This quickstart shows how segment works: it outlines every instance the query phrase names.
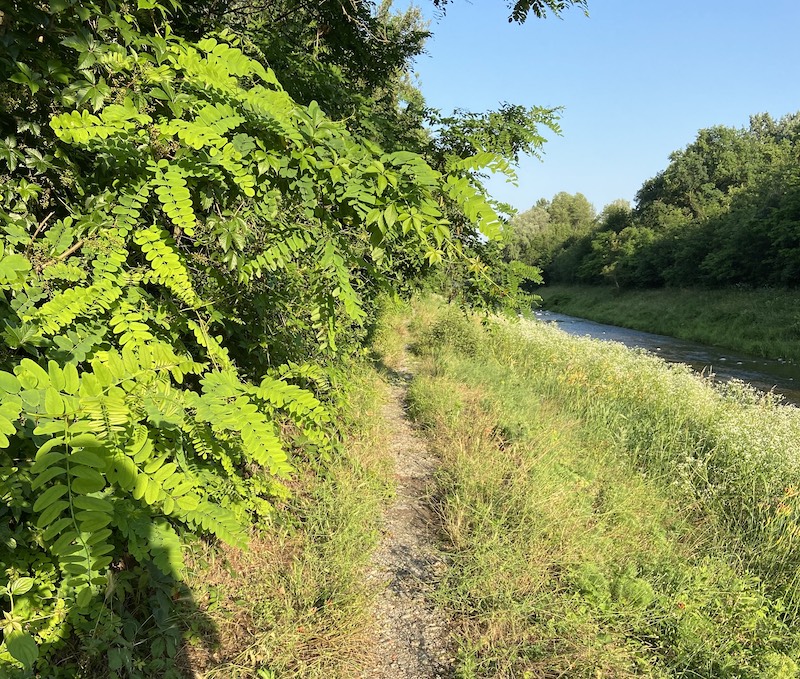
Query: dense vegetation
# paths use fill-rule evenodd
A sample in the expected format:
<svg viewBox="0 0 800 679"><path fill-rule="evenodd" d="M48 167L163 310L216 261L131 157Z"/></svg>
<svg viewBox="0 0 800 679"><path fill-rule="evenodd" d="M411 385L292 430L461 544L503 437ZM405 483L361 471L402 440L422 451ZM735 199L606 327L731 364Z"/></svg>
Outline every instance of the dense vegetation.
<svg viewBox="0 0 800 679"><path fill-rule="evenodd" d="M451 566L437 596L457 617L459 677L545 677L554 676L790 678L799 672L797 552L800 469L795 443L800 432L799 412L738 383L718 389L683 366L671 366L654 357L616 344L569 336L548 324L494 318L481 324L450 307L427 303L414 306L411 325L420 363L410 396L412 412L424 426L442 460L436 496L448 540Z"/></svg>
<svg viewBox="0 0 800 679"><path fill-rule="evenodd" d="M488 169L513 175L515 161L542 146L541 126L557 128L557 111L504 104L494 112L431 111L407 76L429 33L416 9L397 13L368 1L5 0L0 5L0 602L3 611L0 675L56 677L330 677L362 670L370 599L362 572L378 534L380 508L391 491L381 444L380 381L362 360L372 340L386 361L410 324L419 363L410 406L442 457L436 497L452 558L437 597L456 618L459 676L624 676L789 677L798 674L797 589L800 472L793 449L800 431L796 412L738 385L720 393L688 371L615 347L565 337L551 328L484 317L482 325L455 306L423 305L381 321L386 297L432 287L460 305L514 306L542 263L550 278L642 286L683 283L794 285L797 274L798 119L756 117L748 130L707 130L639 193L635 210L614 203L597 216L584 196L559 194L516 219L516 238L503 242L505 210L486 196L480 180ZM507 0L510 22L586 6L584 0Z"/></svg>
<svg viewBox="0 0 800 679"><path fill-rule="evenodd" d="M543 142L536 126L556 124L553 110L505 106L495 112L442 115L428 110L406 77L427 33L414 9L398 16L369 2L211 2L83 0L11 1L0 10L0 322L0 496L0 594L4 616L0 661L6 674L48 668L49 676L174 676L181 630L174 610L184 569L183 544L190 534L242 546L251 530L275 522L276 508L290 493L286 483L301 465L326 463L337 455L336 365L358 350L372 323L381 291L409 291L435 266L447 262L453 294L493 303L509 299L499 281L514 286L533 271L517 264L504 268L491 241L502 233L502 219L482 191L479 173L484 167L508 172L519 154L534 151ZM584 4L581 0L511 2L512 20ZM481 255L498 265L490 272Z"/></svg>
<svg viewBox="0 0 800 679"><path fill-rule="evenodd" d="M752 115L749 126L741 129L719 126L701 130L693 143L671 155L669 167L641 186L633 210L623 201L607 206L592 226L585 219L574 223L549 214L546 220L541 210L549 211L544 203L516 217L517 233L507 255L544 268L547 280L565 283L610 283L619 287L702 286L707 287L750 286L796 287L800 282L800 114L788 115L777 121L767 114Z"/></svg>

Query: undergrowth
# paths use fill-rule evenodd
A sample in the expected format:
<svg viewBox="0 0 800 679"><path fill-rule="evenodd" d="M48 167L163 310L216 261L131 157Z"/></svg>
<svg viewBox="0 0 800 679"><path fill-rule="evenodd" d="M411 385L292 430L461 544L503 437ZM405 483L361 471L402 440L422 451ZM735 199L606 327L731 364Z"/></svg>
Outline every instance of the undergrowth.
<svg viewBox="0 0 800 679"><path fill-rule="evenodd" d="M442 460L436 500L450 546L450 567L437 596L458 620L459 677L670 677L789 678L800 673L800 636L796 630L798 600L794 575L798 565L793 546L800 523L796 492L800 479L794 447L800 428L797 412L738 385L722 393L688 371L615 345L574 338L541 324L494 319L482 324L450 309L424 304L415 306L411 328L419 359L418 376L410 389L411 412L425 428Z"/></svg>
<svg viewBox="0 0 800 679"><path fill-rule="evenodd" d="M369 662L369 613L373 594L364 587L363 572L378 535L378 521L388 494L388 464L380 446L385 434L379 412L385 396L384 384L373 369L362 363L350 367L344 386L342 454L322 467L305 466L293 487L294 496L272 529L251 536L249 551L195 541L190 551L188 583L195 595L198 612L192 619L189 641L184 649L185 673L212 678L352 677Z"/></svg>

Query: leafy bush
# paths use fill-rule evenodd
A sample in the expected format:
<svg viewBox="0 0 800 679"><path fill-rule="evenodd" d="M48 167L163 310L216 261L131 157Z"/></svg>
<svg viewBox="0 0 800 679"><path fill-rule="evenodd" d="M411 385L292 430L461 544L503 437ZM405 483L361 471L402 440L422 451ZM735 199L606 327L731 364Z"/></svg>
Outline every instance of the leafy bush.
<svg viewBox="0 0 800 679"><path fill-rule="evenodd" d="M428 352L448 348L469 355L474 355L477 351L480 338L480 332L472 318L462 310L451 306L443 313L438 316L434 323L420 332L418 338L413 345L417 352Z"/></svg>
<svg viewBox="0 0 800 679"><path fill-rule="evenodd" d="M61 39L57 51L21 50L19 61L0 60L13 74L14 95L50 123L19 122L19 142L3 141L6 167L0 212L0 317L2 321L0 435L0 583L5 617L0 662L24 670L60 663L57 650L72 631L82 638L88 655L109 674L147 672L173 677L178 632L171 605L183 567L181 533L186 530L243 547L250 524L267 525L294 469L293 456L323 459L335 451L335 428L322 398L327 368L345 339L362 337L379 290L442 260L451 240L444 204L494 237L501 223L464 167L443 175L412 152L387 152L326 117L317 104L299 106L284 90L272 71L237 48L238 38L226 33L194 42L176 36L162 17L168 10L148 0L137 15L115 5L64 1L33 13ZM59 60L57 71L42 72L51 57ZM14 16L18 29L29 18L22 9Z"/></svg>

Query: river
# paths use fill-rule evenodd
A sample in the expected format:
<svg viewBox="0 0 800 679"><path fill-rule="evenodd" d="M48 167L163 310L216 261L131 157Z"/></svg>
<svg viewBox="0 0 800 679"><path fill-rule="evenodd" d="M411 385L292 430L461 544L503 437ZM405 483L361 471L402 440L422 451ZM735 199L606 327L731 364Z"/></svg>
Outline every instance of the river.
<svg viewBox="0 0 800 679"><path fill-rule="evenodd" d="M772 390L783 395L788 403L800 407L800 365L780 359L776 360L735 353L728 350L665 336L604 324L545 310L539 310L534 313L539 320L555 323L567 333L579 336L590 336L597 339L620 342L629 347L645 349L669 362L688 364L696 371L712 375L719 380L739 379L765 391Z"/></svg>

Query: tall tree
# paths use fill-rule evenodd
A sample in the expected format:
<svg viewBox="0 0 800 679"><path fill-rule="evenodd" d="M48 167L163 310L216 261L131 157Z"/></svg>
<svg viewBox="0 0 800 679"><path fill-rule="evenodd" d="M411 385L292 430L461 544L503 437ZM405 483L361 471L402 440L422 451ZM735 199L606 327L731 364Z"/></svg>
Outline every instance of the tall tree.
<svg viewBox="0 0 800 679"><path fill-rule="evenodd" d="M515 216L511 221L511 231L506 245L505 256L510 259L518 259L528 264L547 268L560 252L591 231L595 224L596 214L594 208L585 196L579 193L573 195L560 191L550 202L542 198L530 209Z"/></svg>

